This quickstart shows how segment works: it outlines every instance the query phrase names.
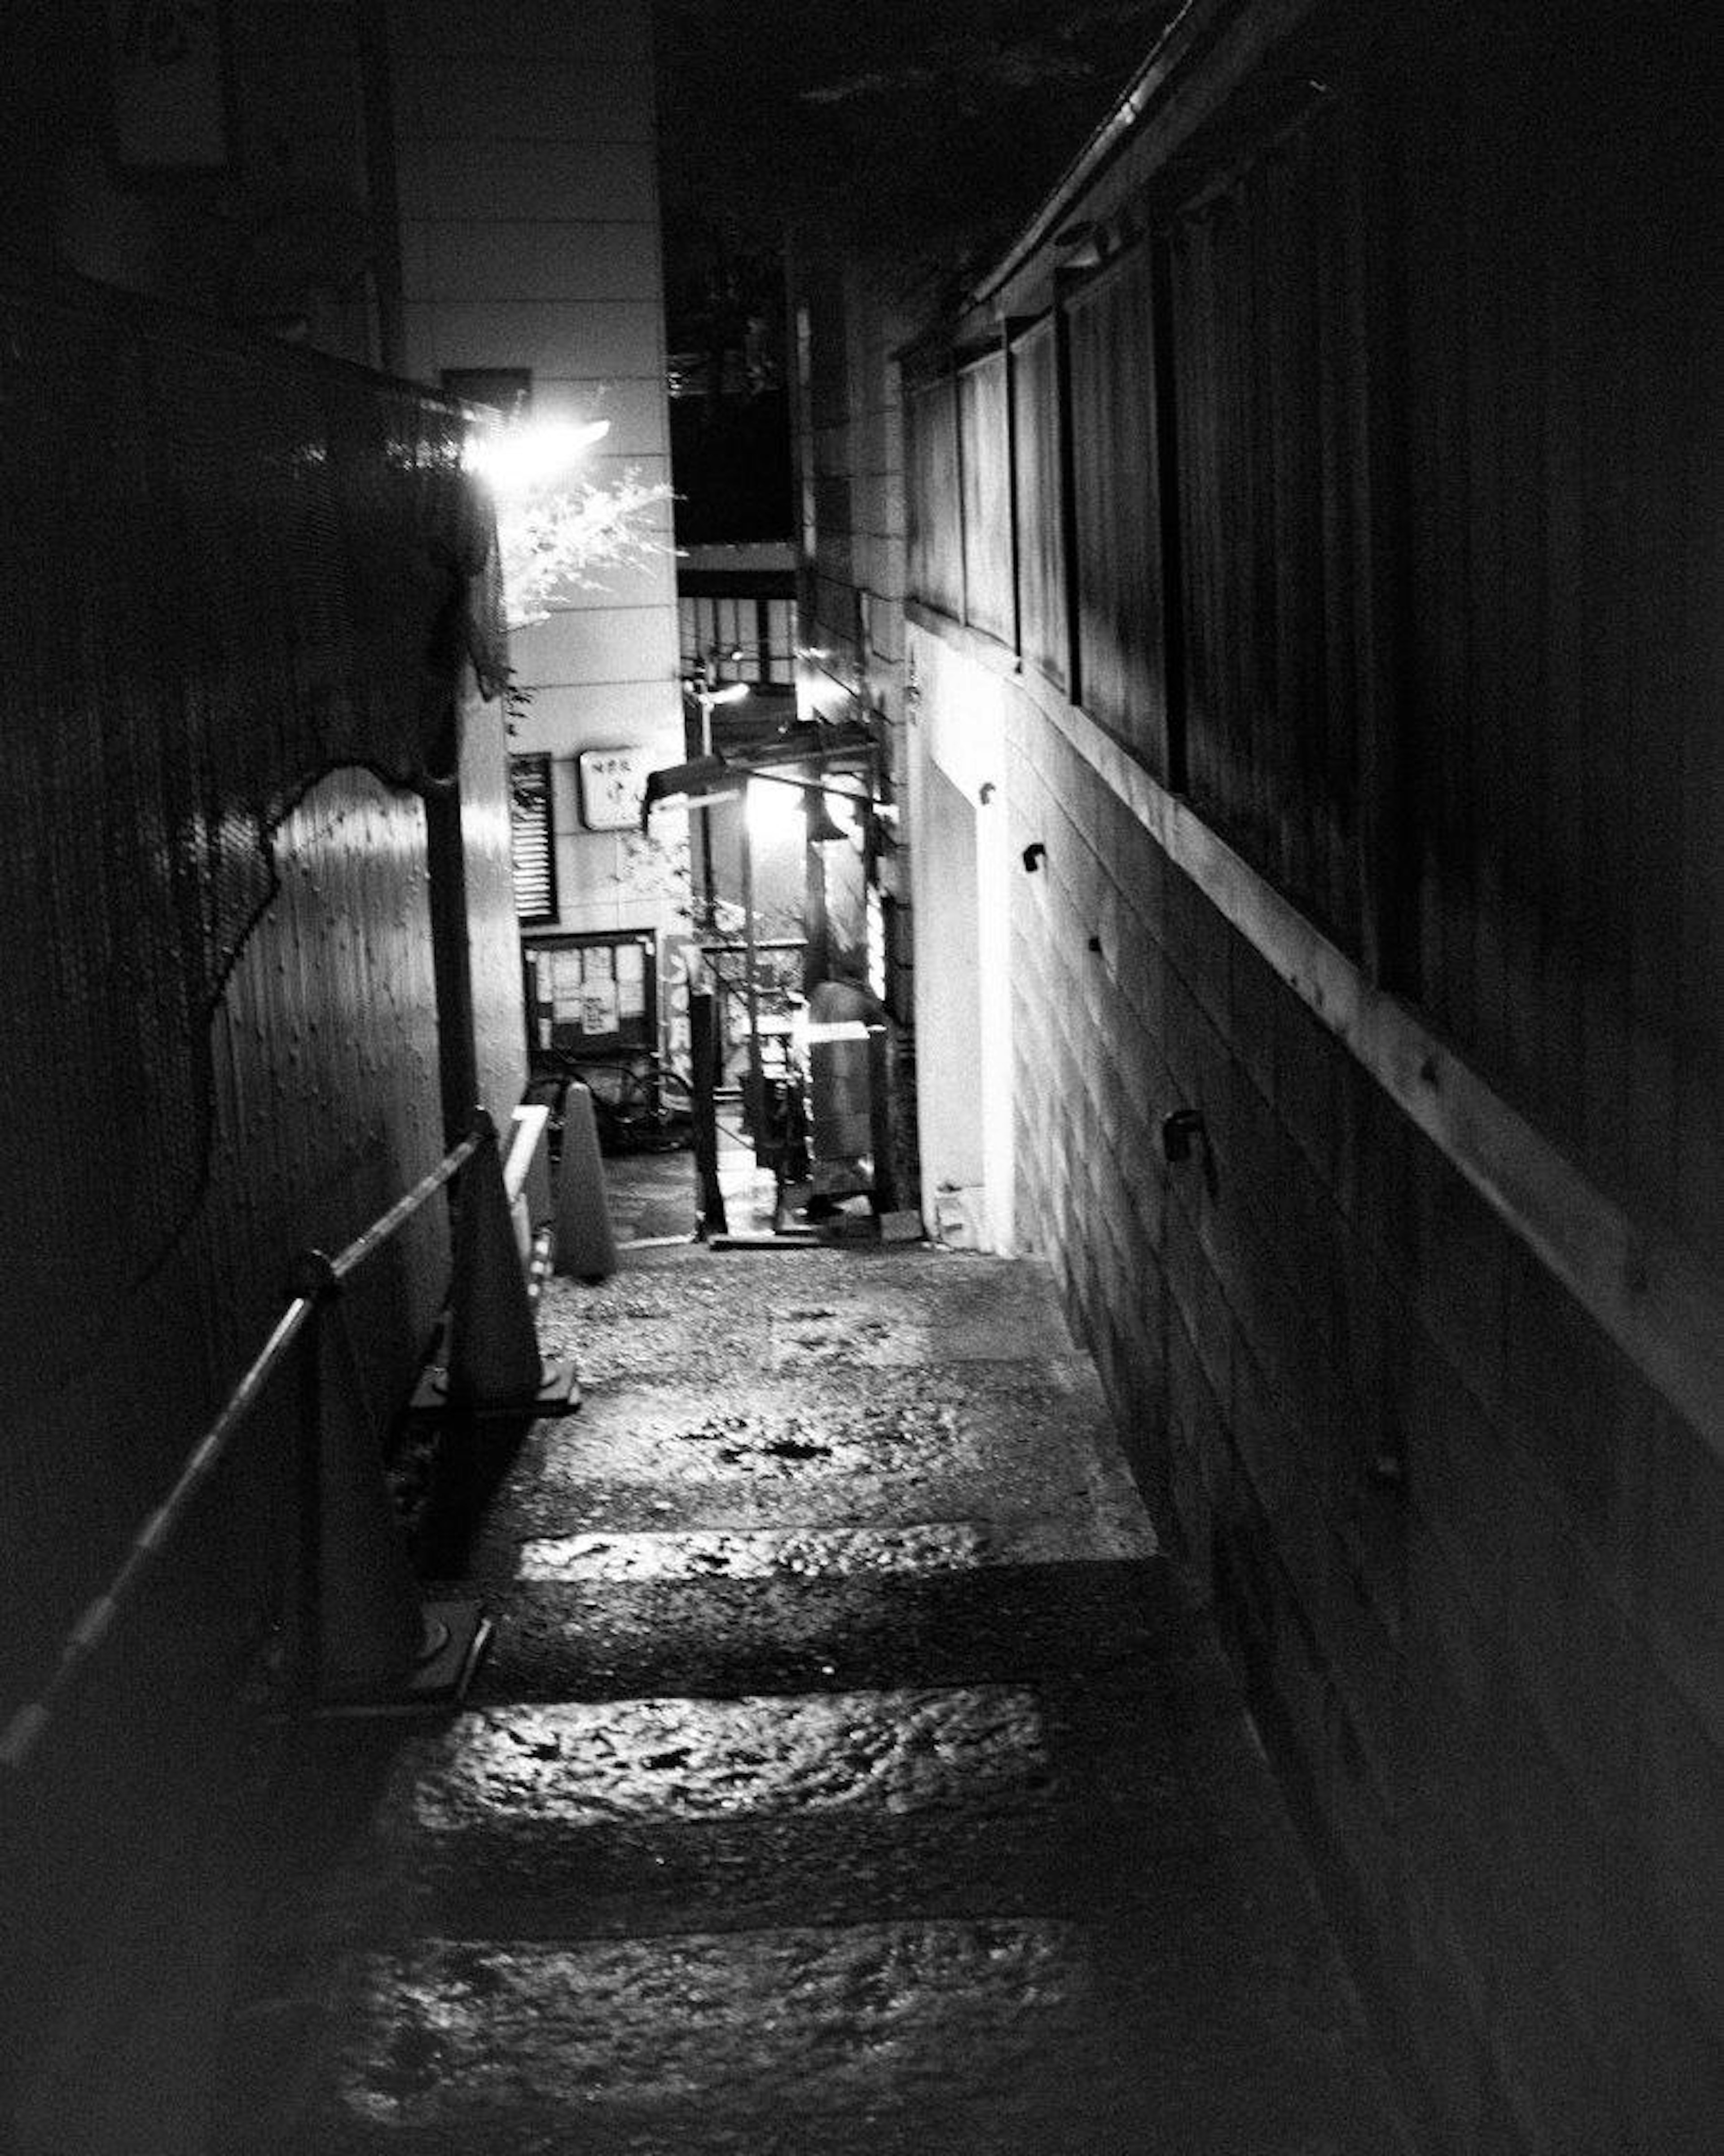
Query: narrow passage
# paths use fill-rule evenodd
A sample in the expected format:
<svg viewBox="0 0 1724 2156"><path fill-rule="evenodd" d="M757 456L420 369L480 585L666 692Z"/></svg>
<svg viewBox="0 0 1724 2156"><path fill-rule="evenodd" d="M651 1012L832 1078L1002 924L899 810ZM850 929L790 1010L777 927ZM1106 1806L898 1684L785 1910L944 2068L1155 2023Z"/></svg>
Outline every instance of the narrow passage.
<svg viewBox="0 0 1724 2156"><path fill-rule="evenodd" d="M577 1356L587 1398L578 1414L531 1433L484 1526L469 1570L500 1619L497 1640L462 1713L444 1726L333 1740L329 1815L349 1819L277 1912L276 1991L317 2000L312 2062L234 2119L233 2146L423 2156L1382 2156L1403 2146L1290 1833L1205 1619L1162 1557L1117 1455L1090 1365L1073 1349L1040 1267L914 1248L715 1254L691 1246L633 1250L606 1286L557 1284L541 1315L547 1349Z"/></svg>

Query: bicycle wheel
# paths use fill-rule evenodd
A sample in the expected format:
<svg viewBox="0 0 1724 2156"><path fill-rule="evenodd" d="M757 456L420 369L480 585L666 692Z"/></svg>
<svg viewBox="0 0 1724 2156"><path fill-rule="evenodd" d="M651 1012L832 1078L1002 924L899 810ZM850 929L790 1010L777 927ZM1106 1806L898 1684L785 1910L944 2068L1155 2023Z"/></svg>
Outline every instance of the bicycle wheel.
<svg viewBox="0 0 1724 2156"><path fill-rule="evenodd" d="M691 1140L693 1125L692 1102L688 1086L679 1072L656 1060L635 1072L618 1106L618 1117L628 1131L630 1143L638 1150L676 1150L686 1146Z"/></svg>

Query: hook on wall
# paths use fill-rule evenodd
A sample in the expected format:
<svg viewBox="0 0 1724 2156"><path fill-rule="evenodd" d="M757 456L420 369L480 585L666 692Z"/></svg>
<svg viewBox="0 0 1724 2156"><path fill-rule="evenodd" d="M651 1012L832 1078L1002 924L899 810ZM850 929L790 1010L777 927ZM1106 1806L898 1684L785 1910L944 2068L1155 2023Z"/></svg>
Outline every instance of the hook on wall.
<svg viewBox="0 0 1724 2156"><path fill-rule="evenodd" d="M997 790L995 782L982 782L978 788L978 802L981 806L985 807L990 803L993 798Z"/></svg>
<svg viewBox="0 0 1724 2156"><path fill-rule="evenodd" d="M1022 858L1023 865L1027 873L1035 873L1039 865L1046 857L1046 847L1043 842L1034 841L1023 849Z"/></svg>
<svg viewBox="0 0 1724 2156"><path fill-rule="evenodd" d="M1182 1164L1190 1158L1194 1143L1199 1150L1205 1188L1212 1202L1219 1197L1219 1178L1214 1155L1203 1111L1194 1107L1182 1106L1162 1116L1160 1132L1163 1158L1171 1167Z"/></svg>

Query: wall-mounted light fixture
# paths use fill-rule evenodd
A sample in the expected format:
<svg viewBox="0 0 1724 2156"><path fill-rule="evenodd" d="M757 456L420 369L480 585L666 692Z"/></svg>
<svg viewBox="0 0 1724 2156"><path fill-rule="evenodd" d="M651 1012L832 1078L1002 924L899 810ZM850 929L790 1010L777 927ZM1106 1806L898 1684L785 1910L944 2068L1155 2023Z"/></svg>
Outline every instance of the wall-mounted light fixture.
<svg viewBox="0 0 1724 2156"><path fill-rule="evenodd" d="M735 761L715 752L647 773L642 799L641 829L645 831L652 809L671 799L682 799L687 807L697 808L736 797L752 787L773 787L794 790L811 803L809 838L818 844L841 839L854 840L858 834L854 822L848 830L835 819L826 804L829 800L849 804L853 820L858 809L879 814L866 795L854 786L796 777Z"/></svg>
<svg viewBox="0 0 1724 2156"><path fill-rule="evenodd" d="M608 434L612 424L608 419L581 423L551 419L504 420L469 433L463 448L463 464L499 495L521 495L555 480L588 448Z"/></svg>
<svg viewBox="0 0 1724 2156"><path fill-rule="evenodd" d="M1104 259L1106 235L1104 228L1094 220L1077 220L1053 236L1052 246L1062 254L1060 267L1070 270L1098 266Z"/></svg>

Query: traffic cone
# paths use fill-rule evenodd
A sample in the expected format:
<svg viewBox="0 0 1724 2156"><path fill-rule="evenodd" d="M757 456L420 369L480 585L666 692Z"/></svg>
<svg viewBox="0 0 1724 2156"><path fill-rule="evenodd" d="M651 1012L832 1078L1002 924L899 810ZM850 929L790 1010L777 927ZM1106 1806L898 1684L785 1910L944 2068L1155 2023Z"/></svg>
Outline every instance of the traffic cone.
<svg viewBox="0 0 1724 2156"><path fill-rule="evenodd" d="M476 1602L423 1603L384 1476L379 1437L366 1407L358 1361L329 1260L318 1252L305 1259L305 1288L318 1298L307 1337L307 1445L316 1490L305 1521L301 1584L304 1661L311 1705L321 1715L365 1716L441 1708L462 1695L493 1629Z"/></svg>
<svg viewBox="0 0 1724 2156"><path fill-rule="evenodd" d="M414 1399L415 1409L445 1408L477 1415L549 1414L567 1412L579 1403L572 1365L541 1358L510 1202L505 1188L495 1126L482 1109L475 1120L481 1142L461 1173L446 1368L428 1373Z"/></svg>
<svg viewBox="0 0 1724 2156"><path fill-rule="evenodd" d="M422 1604L402 1531L390 1501L377 1432L360 1401L356 1361L340 1304L331 1295L321 1301L313 1319L308 1352L313 1360L310 1411L316 1416L317 1497L315 1630L316 1690L320 1699L334 1702L391 1695L401 1690L418 1663L424 1638Z"/></svg>
<svg viewBox="0 0 1724 2156"><path fill-rule="evenodd" d="M609 1211L591 1094L585 1086L572 1082L565 1094L562 1151L557 1183L554 1245L556 1273L594 1283L617 1270L618 1254Z"/></svg>

